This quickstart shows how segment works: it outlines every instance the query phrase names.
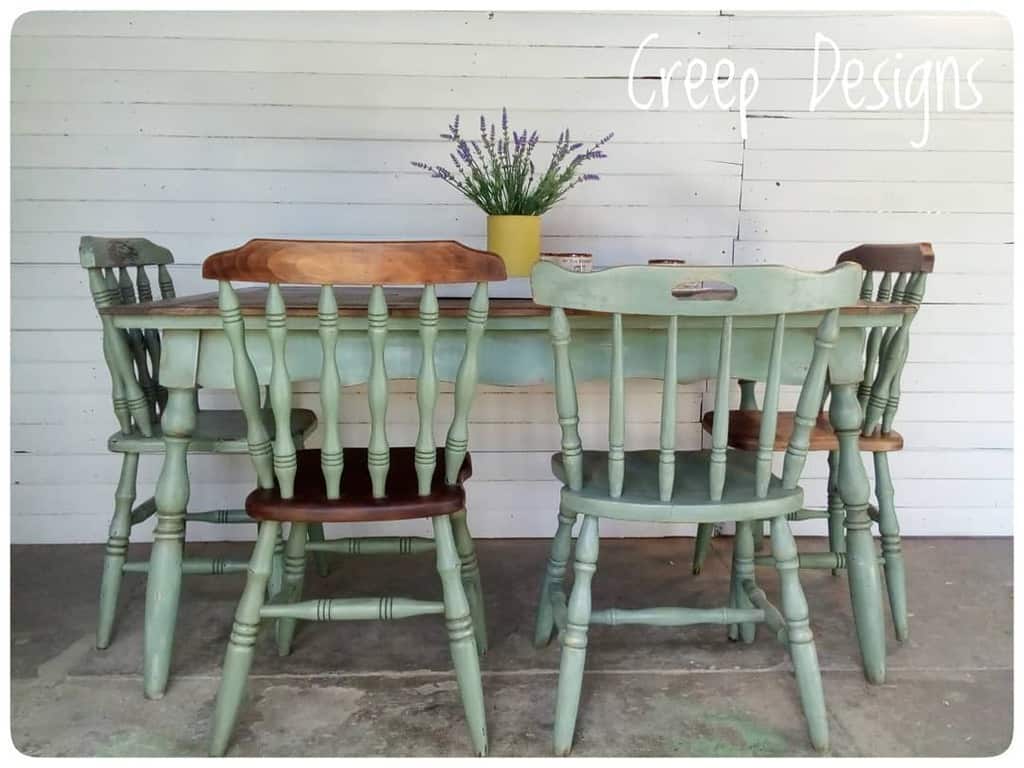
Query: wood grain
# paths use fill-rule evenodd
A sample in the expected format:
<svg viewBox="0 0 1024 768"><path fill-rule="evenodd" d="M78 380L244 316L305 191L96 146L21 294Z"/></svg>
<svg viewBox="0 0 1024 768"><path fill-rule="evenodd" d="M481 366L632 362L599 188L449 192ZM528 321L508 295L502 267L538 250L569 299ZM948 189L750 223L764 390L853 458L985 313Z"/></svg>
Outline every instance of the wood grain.
<svg viewBox="0 0 1024 768"><path fill-rule="evenodd" d="M911 272L920 272L931 273L934 268L934 253L931 243L922 242L918 243L894 244L863 244L841 253L837 259L837 263L852 262L859 264L867 271L900 273Z"/></svg>
<svg viewBox="0 0 1024 768"><path fill-rule="evenodd" d="M504 264L496 254L467 247L455 241L333 241L254 239L239 247L211 255L203 263L203 277L210 279L312 285L412 285L499 281L506 279Z"/></svg>

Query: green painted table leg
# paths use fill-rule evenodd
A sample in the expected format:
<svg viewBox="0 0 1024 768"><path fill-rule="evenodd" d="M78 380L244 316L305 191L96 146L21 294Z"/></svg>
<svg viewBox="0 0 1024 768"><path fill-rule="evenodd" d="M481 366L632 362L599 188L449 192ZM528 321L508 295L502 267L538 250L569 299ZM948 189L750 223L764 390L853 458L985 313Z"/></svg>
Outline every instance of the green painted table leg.
<svg viewBox="0 0 1024 768"><path fill-rule="evenodd" d="M478 562L472 538L466 521L467 513L464 509L450 516L453 529L455 544L461 563L461 578L469 602L478 652L482 655L487 651L488 646L484 600Z"/></svg>
<svg viewBox="0 0 1024 768"><path fill-rule="evenodd" d="M96 634L96 649L106 649L110 643L130 534L131 524L131 512L136 496L136 485L139 454L127 453L123 455L121 473L115 496L115 511L110 524L100 591L99 610Z"/></svg>
<svg viewBox="0 0 1024 768"><path fill-rule="evenodd" d="M247 581L235 613L234 621L222 668L222 678L216 701L211 727L210 756L222 756L226 752L236 725L241 705L245 695L248 675L260 624L260 611L263 606L272 563L274 546L280 532L280 522L268 521L261 524L257 541L248 569Z"/></svg>
<svg viewBox="0 0 1024 768"><path fill-rule="evenodd" d="M553 744L555 753L561 756L568 755L572 747L581 693L591 608L591 584L596 568L599 546L598 517L585 515L577 540L574 570L575 582L568 602L566 630L563 635L561 659L556 698Z"/></svg>
<svg viewBox="0 0 1024 768"><path fill-rule="evenodd" d="M711 542L714 530L714 525L709 523L698 523L692 567L692 574L701 574Z"/></svg>
<svg viewBox="0 0 1024 768"><path fill-rule="evenodd" d="M456 677L475 754L482 756L487 755L488 741L486 719L478 655L469 603L460 576L460 562L449 517L442 515L433 518L437 568L442 583L445 620Z"/></svg>
<svg viewBox="0 0 1024 768"><path fill-rule="evenodd" d="M896 637L901 642L908 638L908 623L904 560L902 551L899 526L894 503L894 491L887 453L874 453L875 476L879 515L878 521L882 542L885 578Z"/></svg>
<svg viewBox="0 0 1024 768"><path fill-rule="evenodd" d="M870 487L859 452L861 413L856 396L856 384L832 385L830 419L839 441L839 470L838 489L846 510L846 539L848 576L854 618L866 679L879 685L885 681L886 657L885 632L879 560L871 530L872 523L868 513Z"/></svg>
<svg viewBox="0 0 1024 768"><path fill-rule="evenodd" d="M555 629L553 610L550 599L551 593L561 591L571 548L571 532L578 516L560 510L558 516L558 526L553 541L539 595L535 625L534 645L539 648L547 645L550 641Z"/></svg>
<svg viewBox="0 0 1024 768"><path fill-rule="evenodd" d="M156 489L157 521L154 533L147 581L143 664L144 690L147 698L157 699L163 696L168 681L181 585L185 514L190 493L187 463L187 450L196 421L194 389L169 389L167 406L161 421L165 444L165 458Z"/></svg>

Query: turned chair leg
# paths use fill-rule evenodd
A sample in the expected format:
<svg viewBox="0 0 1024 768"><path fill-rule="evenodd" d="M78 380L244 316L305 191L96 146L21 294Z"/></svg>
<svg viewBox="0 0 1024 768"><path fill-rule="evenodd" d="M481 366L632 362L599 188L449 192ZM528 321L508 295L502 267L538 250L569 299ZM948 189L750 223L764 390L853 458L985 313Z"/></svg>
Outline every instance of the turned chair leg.
<svg viewBox="0 0 1024 768"><path fill-rule="evenodd" d="M478 653L482 655L487 651L488 646L484 600L478 562L472 538L467 525L467 511L463 509L450 516L456 548L461 564L461 579L469 603Z"/></svg>
<svg viewBox="0 0 1024 768"><path fill-rule="evenodd" d="M139 453L124 453L120 477L115 494L115 510L110 523L100 589L99 610L96 634L96 649L106 649L110 644L131 529L131 514L136 495L136 485Z"/></svg>
<svg viewBox="0 0 1024 768"><path fill-rule="evenodd" d="M267 603L275 602L282 591L284 582L284 541L282 531L282 527L278 525L272 560L270 575L267 584ZM258 532L262 527L262 522L257 525Z"/></svg>
<svg viewBox="0 0 1024 768"><path fill-rule="evenodd" d="M210 756L222 756L226 752L237 721L245 690L260 624L260 611L264 603L266 586L269 578L274 548L280 524L275 521L265 521L260 527L258 539L249 566L246 584L236 611L233 626L224 660L221 684L218 693L211 728Z"/></svg>
<svg viewBox="0 0 1024 768"><path fill-rule="evenodd" d="M538 648L546 646L550 641L555 629L554 616L550 598L551 594L562 589L571 547L571 532L578 515L560 510L558 514L558 526L553 540L544 578L542 583L538 600L535 625L534 646Z"/></svg>
<svg viewBox="0 0 1024 768"><path fill-rule="evenodd" d="M745 581L755 581L754 558L754 545L753 528L755 523L748 521L736 522L736 530L733 553L730 599L730 608L749 609L754 607L743 585ZM733 640L742 639L744 643L752 643L756 638L756 624L752 622L729 626L729 637Z"/></svg>
<svg viewBox="0 0 1024 768"><path fill-rule="evenodd" d="M698 526L692 565L692 574L701 574L714 532L714 525L710 523L700 523Z"/></svg>
<svg viewBox="0 0 1024 768"><path fill-rule="evenodd" d="M482 756L487 754L488 741L485 711L479 662L470 607L460 574L460 561L449 516L442 515L433 518L437 568L442 583L445 620L456 677L475 754Z"/></svg>
<svg viewBox="0 0 1024 768"><path fill-rule="evenodd" d="M828 528L829 548L832 553L845 554L846 550L845 525L845 507L838 491L838 471L839 461L838 450L829 451L828 463L829 471L827 488L828 510ZM831 575L836 576L841 573L841 569L833 569Z"/></svg>
<svg viewBox="0 0 1024 768"><path fill-rule="evenodd" d="M324 578L328 576L330 572L329 559L329 553L318 551L313 553L313 557L317 573L320 577ZM313 542L321 543L325 541L324 527L322 523L309 523L307 529L308 541Z"/></svg>
<svg viewBox="0 0 1024 768"><path fill-rule="evenodd" d="M585 514L577 540L574 568L575 580L567 608L567 626L562 638L562 648L557 690L553 740L555 754L562 756L567 755L571 751L578 712L586 654L587 639L591 610L591 583L596 570L599 546L598 517Z"/></svg>
<svg viewBox="0 0 1024 768"><path fill-rule="evenodd" d="M829 749L828 727L820 669L812 632L810 628L808 606L799 578L798 550L787 520L783 515L772 520L771 539L773 554L780 581L782 613L786 623L790 655L795 671L798 689L812 744L820 753Z"/></svg>
<svg viewBox="0 0 1024 768"><path fill-rule="evenodd" d="M298 522L291 523L284 556L284 580L278 603L295 603L301 599L306 565L307 524ZM277 618L276 634L279 656L289 656L298 620L294 618Z"/></svg>
<svg viewBox="0 0 1024 768"><path fill-rule="evenodd" d="M894 491L887 452L874 453L875 478L879 517L878 522L881 536L885 578L896 637L901 643L909 637L908 626L904 560L902 552L899 526L894 503Z"/></svg>

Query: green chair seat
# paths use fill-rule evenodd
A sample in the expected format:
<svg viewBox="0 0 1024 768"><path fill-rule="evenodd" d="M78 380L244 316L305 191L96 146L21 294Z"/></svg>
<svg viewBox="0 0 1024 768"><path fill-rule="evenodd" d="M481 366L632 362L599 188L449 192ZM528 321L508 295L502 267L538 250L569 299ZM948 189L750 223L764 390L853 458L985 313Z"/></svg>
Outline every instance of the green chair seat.
<svg viewBox="0 0 1024 768"><path fill-rule="evenodd" d="M195 430L189 444L189 451L200 453L248 454L247 430L244 412L235 410L198 411ZM112 452L149 454L164 453L164 443L162 432L158 423L153 425L152 436L146 437L137 428L127 435L119 431L109 437L108 447ZM313 411L302 409L293 409L291 416L291 434L295 439L308 437L316 427L317 421ZM264 410L263 421L272 440L276 433L272 411Z"/></svg>
<svg viewBox="0 0 1024 768"><path fill-rule="evenodd" d="M602 517L650 522L687 523L752 520L789 514L803 508L803 490L799 487L785 490L779 477L772 475L766 496L760 499L755 495L756 453L730 450L723 494L720 501L709 501L710 451L675 451L675 479L671 500L662 502L659 497L659 450L625 451L625 479L621 496L613 499L609 494L608 451L584 450L582 456L582 486L577 492L569 488L561 452L552 455L552 471L565 485L560 502L565 510L582 514L598 514Z"/></svg>

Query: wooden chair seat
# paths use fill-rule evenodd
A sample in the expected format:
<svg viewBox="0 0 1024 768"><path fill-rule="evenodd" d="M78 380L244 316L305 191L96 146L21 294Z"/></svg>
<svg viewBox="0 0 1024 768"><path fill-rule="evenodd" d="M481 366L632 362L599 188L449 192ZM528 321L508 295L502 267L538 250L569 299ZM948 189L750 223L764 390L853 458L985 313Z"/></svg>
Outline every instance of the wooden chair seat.
<svg viewBox="0 0 1024 768"><path fill-rule="evenodd" d="M248 450L246 421L243 411L227 410L198 411L195 430L189 444L189 451L198 453L247 454ZM165 448L162 432L158 422L153 427L153 433L149 438L136 429L128 435L117 431L108 440L109 451L122 453L143 453L150 454L163 453ZM317 421L314 411L303 409L293 409L291 416L291 433L294 438L307 438L316 427ZM273 414L267 409L263 414L263 420L272 440L275 433Z"/></svg>
<svg viewBox="0 0 1024 768"><path fill-rule="evenodd" d="M691 523L757 519L787 514L802 509L803 495L801 488L784 489L777 477L772 476L766 498L758 499L754 492L756 455L740 452L729 452L728 469L721 501L709 501L709 483L710 451L675 451L675 478L670 501L661 501L659 495L659 450L626 451L624 455L626 477L621 496L614 498L609 497L608 452L584 450L582 456L582 488L577 491L563 488L561 503L564 510L590 514L597 508L602 517L658 522ZM567 478L561 452L552 455L552 471L558 479L567 484Z"/></svg>
<svg viewBox="0 0 1024 768"><path fill-rule="evenodd" d="M734 410L729 412L728 446L750 452L757 452L761 425L761 412L750 410ZM809 440L809 450L814 452L838 450L839 442L827 415L821 412L811 430ZM877 430L870 436L860 436L860 450L872 452L887 452L898 451L903 448L903 437L895 431L884 434ZM785 451L794 427L794 411L778 411L774 450ZM714 412L706 412L702 420L704 430L711 433L714 421Z"/></svg>
<svg viewBox="0 0 1024 768"><path fill-rule="evenodd" d="M297 451L297 469L293 499L283 499L278 488L254 490L246 499L246 511L253 519L295 522L366 522L424 518L453 514L465 508L464 482L472 473L470 454L465 455L456 484L450 486L445 483L445 448L436 449L437 462L430 495L419 496L414 462L415 448L400 447L389 450L391 461L384 498L373 498L367 448L344 448L344 464L340 499L327 499L321 465L321 452L317 448Z"/></svg>

